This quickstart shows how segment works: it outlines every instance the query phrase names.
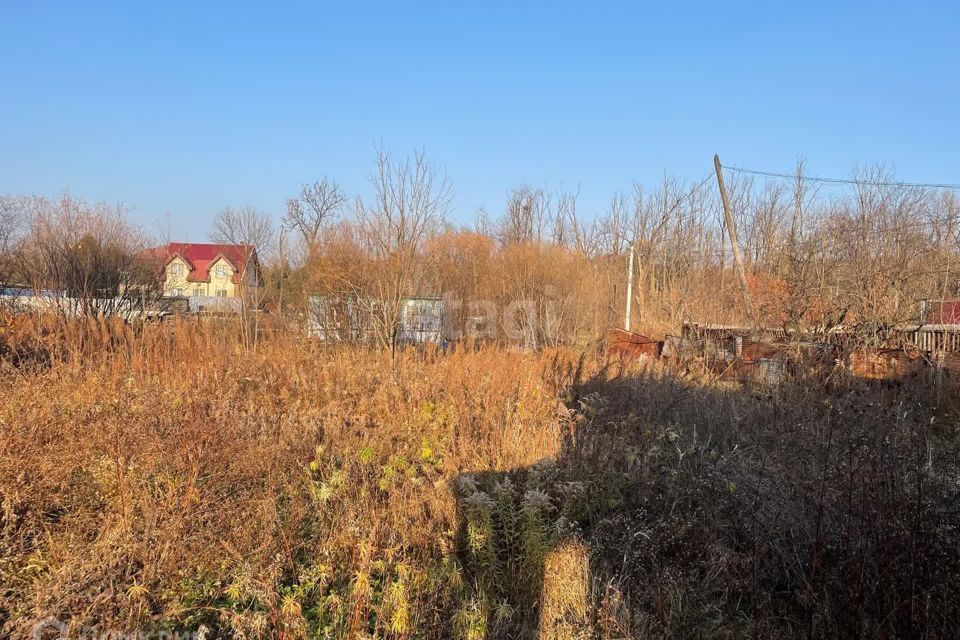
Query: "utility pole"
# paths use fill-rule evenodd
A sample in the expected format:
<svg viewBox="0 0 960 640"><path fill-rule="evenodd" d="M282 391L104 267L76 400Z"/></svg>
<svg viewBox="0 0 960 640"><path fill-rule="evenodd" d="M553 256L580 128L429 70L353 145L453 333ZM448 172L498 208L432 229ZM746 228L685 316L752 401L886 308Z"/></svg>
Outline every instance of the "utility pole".
<svg viewBox="0 0 960 640"><path fill-rule="evenodd" d="M722 306L723 297L725 290L725 264L726 242L725 243L726 225L723 221L721 231L721 240L720 263L720 286L719 284L721 304Z"/></svg>
<svg viewBox="0 0 960 640"><path fill-rule="evenodd" d="M634 245L631 241L629 252L627 274L626 298L625 313L625 320L624 327L626 331L630 331L631 325L632 286L633 282Z"/></svg>
<svg viewBox="0 0 960 640"><path fill-rule="evenodd" d="M278 311L281 317L283 317L283 290L284 280L286 276L285 234L285 229L281 227L279 235L279 256L280 268L278 292Z"/></svg>
<svg viewBox="0 0 960 640"><path fill-rule="evenodd" d="M754 318L750 292L740 252L734 221L731 213L728 195L726 190L722 172L722 166L719 157L716 153L714 159L715 170L723 206L725 224L728 232L736 269L742 286L748 318L753 322Z"/></svg>

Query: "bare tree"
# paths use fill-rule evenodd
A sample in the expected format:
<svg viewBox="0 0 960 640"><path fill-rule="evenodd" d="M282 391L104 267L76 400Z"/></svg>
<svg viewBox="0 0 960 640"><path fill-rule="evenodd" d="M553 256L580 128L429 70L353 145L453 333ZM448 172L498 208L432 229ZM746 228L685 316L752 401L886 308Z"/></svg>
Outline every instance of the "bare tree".
<svg viewBox="0 0 960 640"><path fill-rule="evenodd" d="M579 197L579 192L561 192L557 194L555 213L558 227L568 230L564 234L565 241L558 241L557 244L570 246L577 252L589 257L594 257L601 249L601 240L603 231L602 224L594 220L588 225L577 216L577 204Z"/></svg>
<svg viewBox="0 0 960 640"><path fill-rule="evenodd" d="M311 185L303 185L299 195L287 200L287 210L283 223L285 228L298 233L302 242L308 263L317 250L321 232L327 224L340 214L347 201L345 194L337 183L325 176L322 180Z"/></svg>
<svg viewBox="0 0 960 640"><path fill-rule="evenodd" d="M628 247L632 239L628 238L627 205L626 197L621 193L612 195L610 206L606 215L599 220L599 232L602 243L602 252L608 253L614 256L618 256Z"/></svg>
<svg viewBox="0 0 960 640"><path fill-rule="evenodd" d="M272 252L276 233L273 222L268 214L262 212L251 206L247 206L238 209L230 207L225 207L218 212L214 220L213 227L209 235L209 239L214 242L229 244L245 244L253 246L261 257L270 256Z"/></svg>
<svg viewBox="0 0 960 640"><path fill-rule="evenodd" d="M0 196L0 289L10 284L14 274L16 249L20 243L26 217L24 199L5 196Z"/></svg>
<svg viewBox="0 0 960 640"><path fill-rule="evenodd" d="M538 242L542 239L544 227L547 222L547 216L550 206L550 196L542 190L534 189L525 185L521 185L513 190L508 201L506 210L498 225L497 234L502 246L506 247L511 245Z"/></svg>
<svg viewBox="0 0 960 640"><path fill-rule="evenodd" d="M424 259L423 250L427 239L442 228L450 204L451 188L445 173L428 162L423 152L419 151L401 161L396 161L381 147L377 152L376 169L371 178L375 191L373 202L357 199L358 232L361 244L372 260L367 263L370 268L347 276L358 303L365 306L368 316L374 324L379 342L395 354L404 298L420 294L429 268Z"/></svg>
<svg viewBox="0 0 960 640"><path fill-rule="evenodd" d="M255 348L259 339L260 316L259 311L264 301L264 290L260 262L263 257L270 258L274 255L276 232L270 216L250 206L237 209L226 207L220 210L214 220L214 226L208 237L215 242L248 246L250 253L247 269L252 269L257 286L243 289L242 301L243 333L244 341Z"/></svg>

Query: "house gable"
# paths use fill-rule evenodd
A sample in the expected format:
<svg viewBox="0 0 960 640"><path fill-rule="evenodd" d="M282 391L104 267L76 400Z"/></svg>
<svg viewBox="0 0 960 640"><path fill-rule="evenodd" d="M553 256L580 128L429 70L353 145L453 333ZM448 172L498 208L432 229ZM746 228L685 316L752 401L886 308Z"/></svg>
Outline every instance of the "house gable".
<svg viewBox="0 0 960 640"><path fill-rule="evenodd" d="M167 263L164 270L164 282L163 284L164 294L177 296L186 294L190 287L189 276L193 267L181 255L174 255Z"/></svg>
<svg viewBox="0 0 960 640"><path fill-rule="evenodd" d="M209 264L208 271L211 293L213 295L223 295L230 296L234 295L235 277L236 269L226 257L222 256L218 256Z"/></svg>

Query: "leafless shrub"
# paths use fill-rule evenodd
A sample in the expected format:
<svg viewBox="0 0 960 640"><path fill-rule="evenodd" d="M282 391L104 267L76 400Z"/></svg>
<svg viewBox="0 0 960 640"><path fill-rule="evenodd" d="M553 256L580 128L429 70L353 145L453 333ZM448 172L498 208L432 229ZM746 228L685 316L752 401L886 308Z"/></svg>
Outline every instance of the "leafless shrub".
<svg viewBox="0 0 960 640"><path fill-rule="evenodd" d="M350 240L342 245L355 255L358 251L362 256L348 262L341 261L331 275L333 287L352 299L372 325L378 343L394 352L397 346L401 308L404 297L423 294L430 270L429 255L424 251L428 239L441 229L449 206L450 186L444 173L429 163L421 150L398 162L383 148L377 151L376 170L370 178L375 194L372 200L356 199L356 224L346 227Z"/></svg>
<svg viewBox="0 0 960 640"><path fill-rule="evenodd" d="M14 281L16 263L15 254L24 233L26 224L26 199L7 196L0 196L0 290Z"/></svg>
<svg viewBox="0 0 960 640"><path fill-rule="evenodd" d="M35 197L27 205L28 229L18 253L18 271L32 288L46 299L53 308L66 313L93 316L100 314L119 315L129 318L142 313L160 294L155 267L140 256L147 243L141 232L127 221L125 209L121 206L92 205L65 195L58 202Z"/></svg>

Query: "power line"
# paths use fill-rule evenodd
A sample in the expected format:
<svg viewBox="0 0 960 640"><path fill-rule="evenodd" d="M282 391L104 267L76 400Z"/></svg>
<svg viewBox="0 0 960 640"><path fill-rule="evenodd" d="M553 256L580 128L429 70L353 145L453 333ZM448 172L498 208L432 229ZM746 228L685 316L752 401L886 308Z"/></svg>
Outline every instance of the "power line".
<svg viewBox="0 0 960 640"><path fill-rule="evenodd" d="M874 181L821 177L782 173L724 165L723 168L734 172L795 180L799 179L803 181L833 184L843 184L884 187L897 187L930 188L954 190L960 190L960 184L944 183L922 183L891 181Z"/></svg>
<svg viewBox="0 0 960 640"><path fill-rule="evenodd" d="M685 200L692 197L696 193L709 181L713 178L714 173L710 172L700 181L692 187L685 193L679 196L671 208L664 214L664 218L669 217L683 202Z"/></svg>
<svg viewBox="0 0 960 640"><path fill-rule="evenodd" d="M893 234L925 228L932 231L936 223L930 220L918 220L900 224L868 229L847 228L843 230L847 235L838 235L835 228L832 234L830 229L821 230L822 236L815 239L810 237L795 242L789 240L773 243L761 243L747 247L748 252L759 248L765 252L773 252L796 247L833 248L850 243L851 240L866 240ZM723 250L718 247L705 247L701 248L686 248L681 251L687 255L712 256L726 255L730 251L729 247ZM677 237L647 241L653 244L670 246L671 241L680 241Z"/></svg>
<svg viewBox="0 0 960 640"><path fill-rule="evenodd" d="M923 228L927 231L933 231L936 227L937 221L929 219L921 219L892 225L859 230L848 230L856 240L867 240L888 235L916 230ZM847 184L881 186L921 187L926 188L960 189L960 185L877 181L876 182L806 176L801 176L801 180L838 184ZM704 185L714 177L715 173L711 171L705 177L676 199L672 206L664 214L660 224L664 225L675 210L686 200L698 193ZM830 233L829 229L821 229L830 236L819 238L816 243L822 249L834 249L850 241L850 237ZM730 248L709 247L685 248L682 252L690 256L710 256L725 257ZM797 243L786 241L775 243L762 243L758 246L750 247L767 252L774 252L808 244L811 239ZM796 179L796 175L721 165L731 171L781 178ZM647 242L656 245L670 246L671 239L665 237L655 241L651 237ZM636 245L637 238L628 244Z"/></svg>

